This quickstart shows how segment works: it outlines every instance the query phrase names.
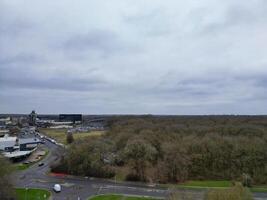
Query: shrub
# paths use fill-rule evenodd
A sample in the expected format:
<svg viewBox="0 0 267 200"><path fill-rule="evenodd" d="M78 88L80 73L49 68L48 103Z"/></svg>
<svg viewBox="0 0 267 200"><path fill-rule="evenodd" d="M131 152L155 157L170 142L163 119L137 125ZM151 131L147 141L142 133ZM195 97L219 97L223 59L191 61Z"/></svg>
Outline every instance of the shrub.
<svg viewBox="0 0 267 200"><path fill-rule="evenodd" d="M248 189L244 187L240 184L239 184L227 189L220 189L210 190L206 195L205 200L253 200L253 199L252 195Z"/></svg>
<svg viewBox="0 0 267 200"><path fill-rule="evenodd" d="M73 133L67 133L67 135L66 140L68 144L69 144L73 143L74 139L73 135L71 134Z"/></svg>

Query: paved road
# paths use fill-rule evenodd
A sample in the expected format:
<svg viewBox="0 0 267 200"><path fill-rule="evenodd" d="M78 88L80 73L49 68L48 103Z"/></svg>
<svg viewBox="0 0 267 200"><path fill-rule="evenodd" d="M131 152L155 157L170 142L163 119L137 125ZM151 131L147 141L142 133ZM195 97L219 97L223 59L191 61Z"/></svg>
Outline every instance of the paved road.
<svg viewBox="0 0 267 200"><path fill-rule="evenodd" d="M116 193L123 194L136 195L149 196L159 198L164 198L168 195L169 191L167 189L158 187L150 187L144 184L136 183L122 182L124 183L116 183L111 180L91 178L75 177L56 177L47 175L50 165L54 162L59 159L58 151L59 153L61 148L50 141L46 141L46 144L45 144L50 151L48 155L43 160L44 165L40 167L36 164L26 170L17 172L13 175L15 179L15 183L16 187L41 188L50 190L52 192L54 200L77 200L79 196L81 200L84 200L91 196L98 194ZM182 191L180 192L189 193L195 200L199 200L203 198L204 191L186 190ZM267 193L254 193L255 200L267 200ZM62 184L62 192L58 193L53 192L52 189L53 185L57 183Z"/></svg>

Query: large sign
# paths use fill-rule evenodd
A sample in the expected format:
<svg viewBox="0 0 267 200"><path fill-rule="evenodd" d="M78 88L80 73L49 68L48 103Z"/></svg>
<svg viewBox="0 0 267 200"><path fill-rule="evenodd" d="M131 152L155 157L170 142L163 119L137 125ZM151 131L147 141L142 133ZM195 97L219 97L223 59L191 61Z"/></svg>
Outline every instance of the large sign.
<svg viewBox="0 0 267 200"><path fill-rule="evenodd" d="M60 114L59 117L59 121L70 121L75 123L76 122L81 122L82 120L82 115L80 114Z"/></svg>

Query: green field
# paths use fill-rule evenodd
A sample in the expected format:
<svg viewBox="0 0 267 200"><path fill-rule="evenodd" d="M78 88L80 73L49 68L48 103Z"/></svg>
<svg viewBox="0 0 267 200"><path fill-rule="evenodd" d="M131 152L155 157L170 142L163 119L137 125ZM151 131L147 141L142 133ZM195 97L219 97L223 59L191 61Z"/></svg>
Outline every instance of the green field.
<svg viewBox="0 0 267 200"><path fill-rule="evenodd" d="M17 188L16 191L16 193L18 200L45 200L49 199L49 198L51 194L49 191L40 189L27 189L27 190L23 188Z"/></svg>
<svg viewBox="0 0 267 200"><path fill-rule="evenodd" d="M56 140L58 142L63 144L67 144L66 139L66 135L67 129L55 129L47 128L44 128L40 129L40 132L47 136L52 138ZM104 134L106 132L102 131L91 131L89 132L79 133L75 133L73 134L74 140L77 139L81 139L90 137L95 136L100 136Z"/></svg>
<svg viewBox="0 0 267 200"><path fill-rule="evenodd" d="M156 200L151 198L145 197L137 197L131 196L115 195L100 195L98 196L97 196L89 198L89 200Z"/></svg>

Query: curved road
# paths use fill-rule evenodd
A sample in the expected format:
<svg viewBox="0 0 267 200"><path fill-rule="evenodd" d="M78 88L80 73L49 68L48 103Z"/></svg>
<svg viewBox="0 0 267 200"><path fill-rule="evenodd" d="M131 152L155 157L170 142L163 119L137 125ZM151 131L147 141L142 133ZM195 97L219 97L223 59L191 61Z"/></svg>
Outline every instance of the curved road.
<svg viewBox="0 0 267 200"><path fill-rule="evenodd" d="M157 187L151 187L147 185L139 183L135 183L125 182L116 183L115 181L103 179L90 178L74 177L70 176L64 177L56 177L47 175L50 169L50 165L58 159L59 159L58 152L60 152L61 147L60 147L53 143L48 140L47 139L45 144L50 151L49 154L41 161L45 164L40 167L36 164L27 169L27 170L15 172L13 175L15 180L15 187L32 188L41 188L49 190L52 192L52 197L55 200L77 200L79 196L80 200L86 200L90 196L100 194L113 193L133 195L149 196L159 198L164 198L168 195L169 191L168 189ZM195 190L181 190L181 192L188 193L192 196L197 200L202 199L205 191ZM267 193L254 193L254 200L267 200ZM57 183L61 184L62 190L59 194L52 191L52 186Z"/></svg>

